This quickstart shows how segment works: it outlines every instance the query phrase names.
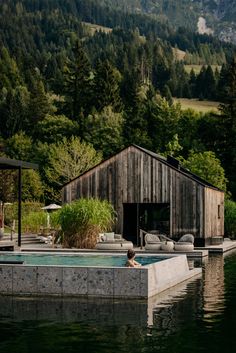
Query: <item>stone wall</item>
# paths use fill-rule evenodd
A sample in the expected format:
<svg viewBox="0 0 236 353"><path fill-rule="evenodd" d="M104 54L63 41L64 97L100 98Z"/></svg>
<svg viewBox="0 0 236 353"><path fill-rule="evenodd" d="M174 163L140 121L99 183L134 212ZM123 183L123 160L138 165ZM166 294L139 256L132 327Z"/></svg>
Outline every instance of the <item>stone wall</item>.
<svg viewBox="0 0 236 353"><path fill-rule="evenodd" d="M8 265L0 265L0 294L15 295L47 295L70 296L87 296L125 298L146 298L152 296L185 280L199 273L202 269L197 269L189 270L186 255L180 255L171 257L159 262L139 268L106 267L85 267L51 266Z"/></svg>

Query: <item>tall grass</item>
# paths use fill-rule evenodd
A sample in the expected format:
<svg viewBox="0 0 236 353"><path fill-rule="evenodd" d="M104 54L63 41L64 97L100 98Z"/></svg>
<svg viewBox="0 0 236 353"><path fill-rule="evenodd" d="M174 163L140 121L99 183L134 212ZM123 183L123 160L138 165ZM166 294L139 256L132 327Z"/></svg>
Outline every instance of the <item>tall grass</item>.
<svg viewBox="0 0 236 353"><path fill-rule="evenodd" d="M16 202L5 206L5 224L9 226L13 223L13 220L18 220L18 203ZM42 213L41 207L43 207L43 204L38 202L28 201L24 202L23 201L21 207L22 217L24 217L32 213L33 212L40 212Z"/></svg>
<svg viewBox="0 0 236 353"><path fill-rule="evenodd" d="M49 232L49 229L47 229L48 223L47 217L48 217L47 213L44 211L40 210L40 211L33 212L23 215L22 220L22 231L25 233L41 233L43 228L44 229ZM61 211L53 211L55 212L50 212L50 229L53 229L58 230L59 226L59 219L58 221L59 213Z"/></svg>
<svg viewBox="0 0 236 353"><path fill-rule="evenodd" d="M63 206L59 213L58 220L63 233L63 247L90 248L94 248L96 244L99 232L107 231L110 230L114 222L114 212L113 208L106 200L102 201L97 199L80 199Z"/></svg>
<svg viewBox="0 0 236 353"><path fill-rule="evenodd" d="M39 233L41 227L45 227L47 223L47 216L45 212L44 211L40 211L38 212L31 212L27 214L22 217L22 231L25 233Z"/></svg>

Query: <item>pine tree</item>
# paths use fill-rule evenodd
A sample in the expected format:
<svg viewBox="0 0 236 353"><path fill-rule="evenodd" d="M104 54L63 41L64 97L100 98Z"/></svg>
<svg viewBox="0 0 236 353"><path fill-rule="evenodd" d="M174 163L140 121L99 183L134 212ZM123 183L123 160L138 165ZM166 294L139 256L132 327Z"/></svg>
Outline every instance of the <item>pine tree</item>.
<svg viewBox="0 0 236 353"><path fill-rule="evenodd" d="M219 142L220 152L224 165L226 171L226 175L229 180L229 186L232 193L235 198L236 196L236 182L235 178L236 172L236 55L231 62L224 70L221 74L220 80L222 84L221 93L221 99L220 110L221 114L219 124L219 130L220 136Z"/></svg>
<svg viewBox="0 0 236 353"><path fill-rule="evenodd" d="M44 119L46 115L51 113L53 112L53 108L52 104L49 99L45 90L44 84L40 77L38 75L33 83L33 85L30 94L30 99L28 113L28 125L26 131L30 134L34 134L35 132L37 136L37 133L36 124Z"/></svg>
<svg viewBox="0 0 236 353"><path fill-rule="evenodd" d="M106 60L103 62L99 61L95 69L94 88L94 100L96 109L100 112L104 107L108 106L112 106L115 111L120 111L121 106L120 91L120 83L121 77L119 71L114 69L108 60Z"/></svg>
<svg viewBox="0 0 236 353"><path fill-rule="evenodd" d="M206 70L205 73L205 87L204 94L205 98L209 99L210 100L214 100L216 97L216 82L214 74L212 69L210 65L209 65Z"/></svg>
<svg viewBox="0 0 236 353"><path fill-rule="evenodd" d="M80 42L78 40L73 50L74 56L72 60L68 60L67 64L65 67L65 93L64 91L65 96L64 113L70 118L78 122L80 126L81 130L81 135L83 128L83 121L81 121L81 112L87 111L90 105L89 96L90 98L91 78L91 67L88 60L87 56Z"/></svg>

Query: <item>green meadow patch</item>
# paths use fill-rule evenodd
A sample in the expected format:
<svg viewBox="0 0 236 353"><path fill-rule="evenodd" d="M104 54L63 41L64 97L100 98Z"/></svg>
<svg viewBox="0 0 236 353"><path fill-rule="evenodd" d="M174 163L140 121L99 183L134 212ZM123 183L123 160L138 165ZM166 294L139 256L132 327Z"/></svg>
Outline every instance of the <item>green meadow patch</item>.
<svg viewBox="0 0 236 353"><path fill-rule="evenodd" d="M100 31L106 33L110 33L112 30L112 28L107 27L99 25L86 22L82 22L84 26L85 26L90 29L90 34L93 35L96 33L94 32L98 32Z"/></svg>
<svg viewBox="0 0 236 353"><path fill-rule="evenodd" d="M191 73L192 68L195 74L199 74L203 66L207 67L209 65L196 65L190 64L192 65L184 65L185 70L187 73ZM214 72L217 68L219 72L221 69L221 65L210 65L213 71Z"/></svg>
<svg viewBox="0 0 236 353"><path fill-rule="evenodd" d="M218 110L219 102L211 101L205 101L207 100L201 101L197 99L178 98L175 98L174 101L175 103L179 102L180 103L183 110L190 109L192 109L196 111L205 113L211 111L218 112Z"/></svg>

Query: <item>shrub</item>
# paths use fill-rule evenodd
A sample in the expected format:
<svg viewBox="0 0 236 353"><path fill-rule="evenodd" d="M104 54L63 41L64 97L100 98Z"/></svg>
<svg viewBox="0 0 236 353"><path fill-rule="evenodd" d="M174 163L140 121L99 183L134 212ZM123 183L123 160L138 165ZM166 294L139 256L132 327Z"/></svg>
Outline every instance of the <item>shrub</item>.
<svg viewBox="0 0 236 353"><path fill-rule="evenodd" d="M236 236L236 202L234 202L230 200L226 200L225 203L225 213L224 217L225 231L225 235L231 237L231 238L235 238Z"/></svg>
<svg viewBox="0 0 236 353"><path fill-rule="evenodd" d="M63 206L59 213L58 219L63 233L63 238L62 242L64 247L89 248L94 248L96 244L99 232L103 232L107 230L111 230L112 225L114 221L114 212L113 208L107 201L103 201L96 199L80 199L69 204Z"/></svg>

